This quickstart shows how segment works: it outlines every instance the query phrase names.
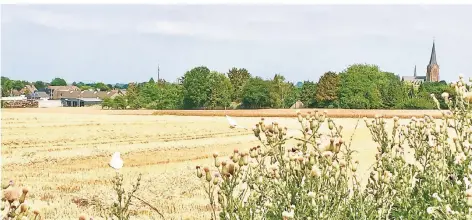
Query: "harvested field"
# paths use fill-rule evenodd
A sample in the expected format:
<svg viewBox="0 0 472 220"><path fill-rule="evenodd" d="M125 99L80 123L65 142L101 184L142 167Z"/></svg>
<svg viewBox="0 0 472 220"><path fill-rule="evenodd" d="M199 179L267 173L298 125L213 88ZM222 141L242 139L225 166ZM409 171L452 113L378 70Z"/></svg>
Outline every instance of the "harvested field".
<svg viewBox="0 0 472 220"><path fill-rule="evenodd" d="M127 183L134 182L139 172L143 173L143 180L139 195L148 201L163 212L167 219L209 219L208 204L200 183L195 176L195 165L211 165L213 161L210 155L214 152L219 152L223 156L228 156L235 148L246 150L260 142L248 131L230 129L225 118L220 116L216 117L157 115L151 115L153 111L111 111L92 108L51 108L49 109L2 109L2 156L2 182L12 179L20 186L27 186L31 189L30 204L43 210L47 219L76 219L80 213L95 214L88 204L93 195L98 195L105 199L111 199L112 191L110 181L114 175L114 171L107 164L114 151L120 151L125 164L121 171ZM367 178L367 170L374 160L375 146L365 125L361 119L353 140L353 148L359 152L354 156L360 160L358 172ZM260 110L262 111L227 111L230 116L240 112L258 117L241 117L236 119L241 126L250 127L257 122L261 116L283 114L287 117L295 110ZM356 125L357 119L342 118L333 120L344 126L343 132L346 137L350 137ZM270 122L275 120L291 129L298 129L297 119L279 117L266 119ZM139 208L140 220L158 216L141 208ZM184 111L158 111L158 114L178 114ZM225 111L198 111L222 115ZM189 115L197 111L189 111L184 115ZM409 111L400 111L406 116ZM328 112L340 112L335 109ZM291 131L290 136L298 131Z"/></svg>
<svg viewBox="0 0 472 220"><path fill-rule="evenodd" d="M262 109L260 110L190 110L162 110L153 112L154 115L167 115L190 116L221 116L228 115L234 117L296 117L296 110L292 109ZM395 116L401 118L422 117L426 114L437 118L441 118L441 113L436 110L368 110L346 109L328 109L328 116L334 118L360 118L364 117L373 118L377 114L381 115L387 118L391 118ZM300 109L300 112L305 114L310 111L312 112L317 111L322 112L326 109Z"/></svg>

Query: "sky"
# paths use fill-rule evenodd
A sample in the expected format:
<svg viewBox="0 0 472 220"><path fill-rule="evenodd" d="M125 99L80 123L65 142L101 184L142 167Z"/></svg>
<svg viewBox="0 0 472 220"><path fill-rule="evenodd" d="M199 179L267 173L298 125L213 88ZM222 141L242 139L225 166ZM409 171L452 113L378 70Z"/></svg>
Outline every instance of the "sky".
<svg viewBox="0 0 472 220"><path fill-rule="evenodd" d="M70 83L74 81L91 82L120 83L148 81L152 77L156 79L159 64L161 78L173 82L187 71L197 66L206 66L210 69L224 73L233 67L246 68L252 75L270 79L276 74L283 74L287 80L294 82L308 80L317 81L322 74L328 71L341 72L350 65L357 63L376 64L383 70L403 76L412 74L416 64L418 75L424 75L430 58L433 39L436 43L437 60L440 67L440 80L455 81L460 73L467 77L472 75L472 29L470 25L472 18L472 5L439 5L433 6L417 5L244 5L1 5L1 75L14 79L51 81L54 77L61 77Z"/></svg>

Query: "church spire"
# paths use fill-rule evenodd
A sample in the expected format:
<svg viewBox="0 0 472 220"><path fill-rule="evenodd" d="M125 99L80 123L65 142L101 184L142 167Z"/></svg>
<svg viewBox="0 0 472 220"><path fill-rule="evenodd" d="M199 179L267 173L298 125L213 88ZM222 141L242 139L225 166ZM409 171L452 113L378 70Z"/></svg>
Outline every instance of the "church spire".
<svg viewBox="0 0 472 220"><path fill-rule="evenodd" d="M436 55L435 46L435 42L433 39L433 43L431 55L429 65L435 65L433 64L437 65Z"/></svg>

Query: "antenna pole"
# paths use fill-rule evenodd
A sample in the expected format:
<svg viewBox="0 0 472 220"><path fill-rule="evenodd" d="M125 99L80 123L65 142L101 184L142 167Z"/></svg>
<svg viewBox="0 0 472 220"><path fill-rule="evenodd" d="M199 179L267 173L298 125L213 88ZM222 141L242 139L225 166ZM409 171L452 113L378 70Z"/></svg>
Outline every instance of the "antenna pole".
<svg viewBox="0 0 472 220"><path fill-rule="evenodd" d="M158 78L157 83L161 82L160 81L160 69L158 64Z"/></svg>

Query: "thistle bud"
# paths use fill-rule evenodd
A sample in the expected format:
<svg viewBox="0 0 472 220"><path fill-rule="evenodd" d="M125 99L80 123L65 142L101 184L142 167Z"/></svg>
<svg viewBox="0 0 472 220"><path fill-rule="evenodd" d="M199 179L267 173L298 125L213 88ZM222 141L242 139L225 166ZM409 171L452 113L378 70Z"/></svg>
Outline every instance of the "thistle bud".
<svg viewBox="0 0 472 220"><path fill-rule="evenodd" d="M311 170L310 175L313 177L320 177L322 173L321 172L321 171L317 165L313 165Z"/></svg>
<svg viewBox="0 0 472 220"><path fill-rule="evenodd" d="M300 123L303 121L303 117L299 111L297 114L297 118Z"/></svg>
<svg viewBox="0 0 472 220"><path fill-rule="evenodd" d="M243 156L241 157L240 158L238 162L238 164L240 167L244 166L244 163Z"/></svg>
<svg viewBox="0 0 472 220"><path fill-rule="evenodd" d="M210 171L208 167L204 167L205 175L206 175L206 179L209 183L212 179L212 175L211 177Z"/></svg>
<svg viewBox="0 0 472 220"><path fill-rule="evenodd" d="M249 160L247 152L243 158L243 163L244 165L248 165L249 164Z"/></svg>
<svg viewBox="0 0 472 220"><path fill-rule="evenodd" d="M25 204L21 204L20 207L20 213L22 213L27 212L29 207Z"/></svg>
<svg viewBox="0 0 472 220"><path fill-rule="evenodd" d="M200 167L201 166L196 166L197 176L199 178L203 177L202 176L202 173Z"/></svg>
<svg viewBox="0 0 472 220"><path fill-rule="evenodd" d="M28 193L28 189L27 188L23 188L22 191L22 195L20 197L19 202L22 203L25 201L27 193Z"/></svg>
<svg viewBox="0 0 472 220"><path fill-rule="evenodd" d="M217 185L219 181L218 177L219 179L220 175L219 173L215 173L214 176L215 178L213 180L213 184L216 185Z"/></svg>

